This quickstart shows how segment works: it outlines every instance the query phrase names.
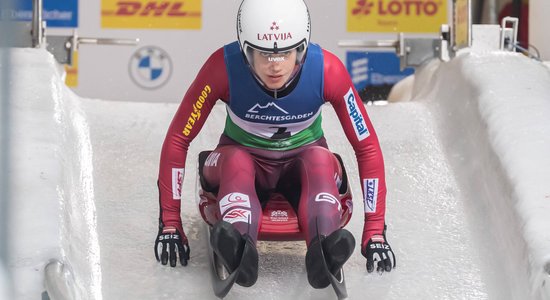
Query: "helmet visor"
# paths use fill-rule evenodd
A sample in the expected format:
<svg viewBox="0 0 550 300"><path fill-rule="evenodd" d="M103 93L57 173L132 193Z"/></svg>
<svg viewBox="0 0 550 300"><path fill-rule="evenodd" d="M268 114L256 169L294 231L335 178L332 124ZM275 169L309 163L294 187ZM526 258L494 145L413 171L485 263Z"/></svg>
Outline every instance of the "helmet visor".
<svg viewBox="0 0 550 300"><path fill-rule="evenodd" d="M297 59L297 49L291 49L293 50L275 53L252 50L252 53L249 64L251 70L258 81L266 88L270 90L281 90L287 87L297 75L302 64Z"/></svg>

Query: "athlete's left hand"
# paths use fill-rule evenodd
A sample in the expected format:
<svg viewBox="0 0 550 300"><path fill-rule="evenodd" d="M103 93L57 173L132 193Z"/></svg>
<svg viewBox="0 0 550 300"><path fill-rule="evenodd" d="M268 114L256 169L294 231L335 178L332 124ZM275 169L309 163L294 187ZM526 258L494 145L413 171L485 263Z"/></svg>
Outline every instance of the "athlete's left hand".
<svg viewBox="0 0 550 300"><path fill-rule="evenodd" d="M376 265L376 271L381 274L385 271L389 272L396 267L396 261L395 256L390 246L385 239L384 235L373 235L369 240L366 245L363 246L362 252L363 256L367 258L366 268L369 273L373 272Z"/></svg>

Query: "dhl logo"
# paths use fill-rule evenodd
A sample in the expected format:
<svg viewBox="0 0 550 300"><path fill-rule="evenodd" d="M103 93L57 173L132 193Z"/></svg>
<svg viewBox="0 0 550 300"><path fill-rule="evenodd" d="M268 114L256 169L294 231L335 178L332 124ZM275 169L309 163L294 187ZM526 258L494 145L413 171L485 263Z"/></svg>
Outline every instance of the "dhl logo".
<svg viewBox="0 0 550 300"><path fill-rule="evenodd" d="M103 28L140 28L163 29L200 29L201 24L202 8L201 0L168 1L158 0L135 0L131 1L119 0L102 0L101 14L102 18L101 23Z"/></svg>
<svg viewBox="0 0 550 300"><path fill-rule="evenodd" d="M201 13L196 11L185 11L186 6L184 2L171 2L151 1L142 3L138 1L119 1L115 3L117 9L113 10L105 10L101 12L103 16L113 15L118 16L156 16L179 17L187 16L192 17L197 17L201 15Z"/></svg>

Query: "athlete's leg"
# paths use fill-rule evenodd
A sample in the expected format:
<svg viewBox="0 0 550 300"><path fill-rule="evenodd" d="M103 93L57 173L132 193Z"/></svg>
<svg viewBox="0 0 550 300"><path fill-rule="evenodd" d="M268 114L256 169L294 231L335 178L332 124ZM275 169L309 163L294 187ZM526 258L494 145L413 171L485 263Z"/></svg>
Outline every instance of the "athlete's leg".
<svg viewBox="0 0 550 300"><path fill-rule="evenodd" d="M203 170L204 177L210 187L218 188L217 198L218 198L222 220L232 224L241 234L248 234L255 244L257 239L259 227L262 215L261 207L255 189L255 168L254 161L250 154L237 146L230 145L220 147L213 151L206 160Z"/></svg>
<svg viewBox="0 0 550 300"><path fill-rule="evenodd" d="M317 234L327 236L339 228L341 217L341 207L338 190L336 183L336 178L341 178L342 174L341 167L335 156L327 149L323 147L315 146L302 151L298 156L293 169L294 172L298 172L301 185L301 191L298 209L299 223L302 230L305 234L305 238L308 245Z"/></svg>
<svg viewBox="0 0 550 300"><path fill-rule="evenodd" d="M262 214L261 206L255 191L255 162L248 152L236 146L230 145L220 147L213 151L206 160L203 169L204 177L209 186L218 189L217 197L222 220L213 226L211 231L210 242L214 251L231 274L238 267L240 271L236 280L237 284L248 287L253 285L256 281L258 276L258 254L255 246Z"/></svg>
<svg viewBox="0 0 550 300"><path fill-rule="evenodd" d="M328 269L334 276L341 276L340 270L351 254L355 245L355 241L351 233L344 229L340 229L342 214L342 209L339 197L337 182L342 176L341 166L336 157L327 149L323 147L311 147L298 154L295 168L300 174L301 192L299 206L299 222L305 237L308 247L305 263L309 282L314 288L323 288L329 285L330 281L324 265L328 265Z"/></svg>

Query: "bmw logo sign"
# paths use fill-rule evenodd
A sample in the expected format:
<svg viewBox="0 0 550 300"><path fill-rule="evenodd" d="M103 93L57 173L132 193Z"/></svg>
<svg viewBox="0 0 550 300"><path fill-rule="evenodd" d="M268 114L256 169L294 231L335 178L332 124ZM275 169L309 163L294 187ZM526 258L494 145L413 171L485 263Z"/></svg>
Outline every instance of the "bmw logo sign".
<svg viewBox="0 0 550 300"><path fill-rule="evenodd" d="M153 46L147 46L137 50L131 57L129 65L129 74L133 81L139 86L146 89L157 89L164 85L169 79L172 72L172 63L170 57L163 49Z"/></svg>

